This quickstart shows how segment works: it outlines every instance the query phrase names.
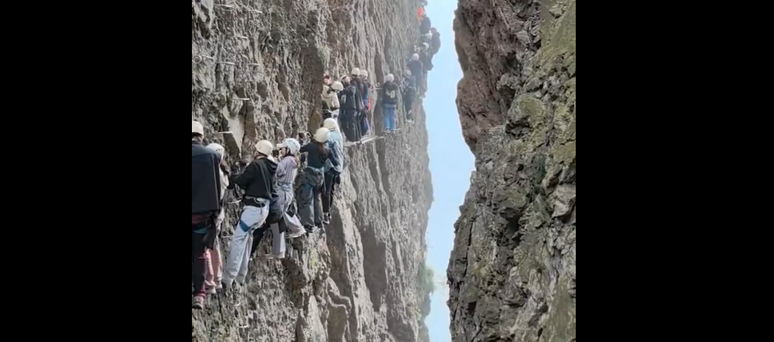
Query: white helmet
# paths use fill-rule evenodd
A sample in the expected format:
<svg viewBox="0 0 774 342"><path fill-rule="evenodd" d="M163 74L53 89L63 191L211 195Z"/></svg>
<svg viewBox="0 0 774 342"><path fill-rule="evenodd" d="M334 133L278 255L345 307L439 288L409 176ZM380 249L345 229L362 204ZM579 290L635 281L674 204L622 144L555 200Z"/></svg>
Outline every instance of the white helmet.
<svg viewBox="0 0 774 342"><path fill-rule="evenodd" d="M221 145L217 143L212 143L208 145L207 144L207 148L214 150L219 156L222 160L223 159L225 152L225 148Z"/></svg>
<svg viewBox="0 0 774 342"><path fill-rule="evenodd" d="M385 80L386 82L390 82L394 81L394 75L392 74L388 74L387 76L386 74Z"/></svg>
<svg viewBox="0 0 774 342"><path fill-rule="evenodd" d="M411 59L414 60L418 60L419 58L419 57L418 53L414 53L413 55L412 53Z"/></svg>
<svg viewBox="0 0 774 342"><path fill-rule="evenodd" d="M314 136L314 140L320 143L324 143L328 140L330 133L329 129L324 127L320 127L316 132Z"/></svg>
<svg viewBox="0 0 774 342"><path fill-rule="evenodd" d="M192 134L198 134L203 136L204 134L203 130L203 126L200 122L194 121L192 121Z"/></svg>
<svg viewBox="0 0 774 342"><path fill-rule="evenodd" d="M405 74L406 76L410 76L412 75L411 71L407 69L406 71L405 69Z"/></svg>
<svg viewBox="0 0 774 342"><path fill-rule="evenodd" d="M334 81L331 85L331 89L332 89L335 91L342 91L343 89L343 85L342 83L338 81Z"/></svg>
<svg viewBox="0 0 774 342"><path fill-rule="evenodd" d="M329 130L335 130L339 127L338 126L337 120L336 120L332 118L328 118L324 120L323 127L328 129Z"/></svg>
<svg viewBox="0 0 774 342"><path fill-rule="evenodd" d="M368 75L368 74L367 70L363 69L360 69L360 76L365 77L369 76Z"/></svg>
<svg viewBox="0 0 774 342"><path fill-rule="evenodd" d="M256 148L258 152L268 157L272 155L272 152L274 148L272 143L266 140L261 140L256 144Z"/></svg>
<svg viewBox="0 0 774 342"><path fill-rule="evenodd" d="M294 155L297 154L300 149L300 144L297 139L290 138L288 138L284 140L281 144L277 145L278 148L286 148L289 150L290 154Z"/></svg>
<svg viewBox="0 0 774 342"><path fill-rule="evenodd" d="M358 68L353 68L351 71L351 75L358 76L360 75L360 69Z"/></svg>
<svg viewBox="0 0 774 342"><path fill-rule="evenodd" d="M429 49L429 44L425 42L424 41L423 46L425 50Z"/></svg>

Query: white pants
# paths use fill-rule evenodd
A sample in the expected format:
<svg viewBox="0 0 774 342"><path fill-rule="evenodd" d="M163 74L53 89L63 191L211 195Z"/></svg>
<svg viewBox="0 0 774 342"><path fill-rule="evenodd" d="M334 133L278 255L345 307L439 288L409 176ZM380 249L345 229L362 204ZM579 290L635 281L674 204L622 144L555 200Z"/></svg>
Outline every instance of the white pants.
<svg viewBox="0 0 774 342"><path fill-rule="evenodd" d="M227 286L231 286L235 280L239 283L244 283L247 275L250 256L250 249L252 245L253 235L253 231L264 224L269 212L269 200L258 199L261 202L266 204L262 207L245 206L231 240L231 246L229 255L223 273L223 283Z"/></svg>

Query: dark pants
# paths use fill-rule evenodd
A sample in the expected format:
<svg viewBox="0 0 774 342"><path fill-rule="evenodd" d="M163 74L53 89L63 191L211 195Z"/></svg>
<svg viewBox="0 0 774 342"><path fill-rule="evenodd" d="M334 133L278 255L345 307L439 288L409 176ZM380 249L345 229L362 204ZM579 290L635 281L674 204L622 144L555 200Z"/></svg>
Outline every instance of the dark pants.
<svg viewBox="0 0 774 342"><path fill-rule="evenodd" d="M257 248L265 234L269 229L271 225L266 222L264 225L253 231L253 239L251 249L251 257L256 253ZM279 219L278 223L279 227L279 232L281 233L287 231L287 225L284 219L284 213L283 218Z"/></svg>
<svg viewBox="0 0 774 342"><path fill-rule="evenodd" d="M204 239L205 235L197 232L193 230L197 228L202 228L201 225L197 227L192 227L192 275L194 289L193 296L205 296L205 243Z"/></svg>
<svg viewBox="0 0 774 342"><path fill-rule="evenodd" d="M340 176L333 171L328 171L330 172L325 173L325 179L324 183L322 205L324 213L329 213L333 198L336 186L340 181Z"/></svg>
<svg viewBox="0 0 774 342"><path fill-rule="evenodd" d="M301 195L298 200L300 219L302 224L306 227L316 226L321 228L322 218L321 194L324 186L324 176L321 170L317 170L307 167L304 171L304 176L301 191Z"/></svg>
<svg viewBox="0 0 774 342"><path fill-rule="evenodd" d="M342 129L348 141L359 141L361 137L360 132L360 127L358 119L358 111L350 109L344 109L339 117L339 119L342 125Z"/></svg>
<svg viewBox="0 0 774 342"><path fill-rule="evenodd" d="M408 120L413 120L413 113L412 113L414 98L415 95L412 90L408 90L408 91L404 98L404 109L405 119Z"/></svg>

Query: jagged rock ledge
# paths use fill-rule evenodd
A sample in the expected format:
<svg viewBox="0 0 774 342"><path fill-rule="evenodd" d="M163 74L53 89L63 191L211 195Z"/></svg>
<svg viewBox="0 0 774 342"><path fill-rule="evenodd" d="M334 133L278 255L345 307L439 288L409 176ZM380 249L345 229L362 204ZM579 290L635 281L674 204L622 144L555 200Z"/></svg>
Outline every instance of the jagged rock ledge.
<svg viewBox="0 0 774 342"><path fill-rule="evenodd" d="M575 298L576 268L575 191L576 184L575 115L575 0L497 0L486 2L474 0L459 0L454 25L456 47L464 78L458 84L457 104L464 137L476 158L471 184L455 228L455 241L447 272L450 291L451 331L454 342L503 341L538 341L567 342L576 340Z"/></svg>

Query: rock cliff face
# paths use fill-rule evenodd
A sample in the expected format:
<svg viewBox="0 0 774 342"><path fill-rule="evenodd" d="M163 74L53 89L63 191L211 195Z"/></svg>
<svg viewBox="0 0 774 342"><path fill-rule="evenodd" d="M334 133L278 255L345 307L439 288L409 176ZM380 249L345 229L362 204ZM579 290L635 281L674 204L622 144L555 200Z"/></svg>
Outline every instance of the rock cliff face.
<svg viewBox="0 0 774 342"><path fill-rule="evenodd" d="M257 256L251 263L248 283L233 297L225 294L211 295L204 310L192 312L193 341L353 342L388 341L398 342L427 341L426 329L419 319L422 301L417 288L419 271L425 257L425 233L432 194L424 116L419 102L415 124L406 127L399 118L400 133L360 146L347 148L348 162L326 234L298 239L288 246L288 258L281 261L264 260L270 238L265 239ZM220 142L226 147L229 163L254 152L255 141L266 139L276 142L319 127L321 80L325 70L335 77L347 74L352 67L367 68L373 83L381 82L387 73L400 71L416 37L416 2L412 0L386 1L364 0L283 0L214 2L210 0L192 0L192 118L204 123L208 142ZM227 236L238 219L238 206L230 203L225 228ZM375 110L370 121L378 133L381 129L381 112ZM221 135L218 131L232 131L232 135ZM228 239L223 239L224 247L228 250Z"/></svg>
<svg viewBox="0 0 774 342"><path fill-rule="evenodd" d="M460 217L455 226L455 242L447 273L450 295L451 326L453 341L553 341L558 342L575 341L576 226L575 191L576 186L575 99L575 0L459 0L454 24L456 48L464 76L458 86L457 105L465 139L476 157L476 166Z"/></svg>

